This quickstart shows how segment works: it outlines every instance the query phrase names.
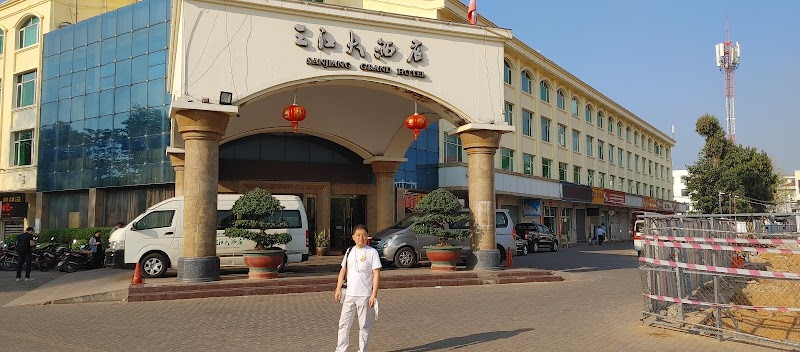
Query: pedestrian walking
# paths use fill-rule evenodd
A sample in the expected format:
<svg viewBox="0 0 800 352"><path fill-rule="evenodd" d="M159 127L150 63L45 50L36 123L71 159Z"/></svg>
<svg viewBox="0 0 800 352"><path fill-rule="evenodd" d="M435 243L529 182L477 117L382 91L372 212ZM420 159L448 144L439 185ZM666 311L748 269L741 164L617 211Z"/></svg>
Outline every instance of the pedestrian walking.
<svg viewBox="0 0 800 352"><path fill-rule="evenodd" d="M359 352L366 352L367 349L373 309L377 304L377 294L379 286L381 264L379 254L375 249L367 245L368 233L365 225L357 225L352 236L355 245L346 251L341 267L334 296L336 301L342 303L342 308L339 322L338 337L336 352L345 352L349 344L349 331L352 325L354 315L357 315L359 323ZM344 286L346 277L346 288Z"/></svg>
<svg viewBox="0 0 800 352"><path fill-rule="evenodd" d="M105 255L104 248L102 242L101 232L97 230L91 238L89 242L92 254L93 263L95 268L99 268L103 267L103 263Z"/></svg>
<svg viewBox="0 0 800 352"><path fill-rule="evenodd" d="M17 236L16 249L18 256L18 260L16 268L16 281L20 281L23 264L25 265L25 281L31 281L30 277L32 261L32 252L35 245L35 240L33 234L33 227L28 227L25 232Z"/></svg>
<svg viewBox="0 0 800 352"><path fill-rule="evenodd" d="M596 231L596 235L598 243L601 247L605 239L606 232L605 227L603 222L601 226L597 227Z"/></svg>

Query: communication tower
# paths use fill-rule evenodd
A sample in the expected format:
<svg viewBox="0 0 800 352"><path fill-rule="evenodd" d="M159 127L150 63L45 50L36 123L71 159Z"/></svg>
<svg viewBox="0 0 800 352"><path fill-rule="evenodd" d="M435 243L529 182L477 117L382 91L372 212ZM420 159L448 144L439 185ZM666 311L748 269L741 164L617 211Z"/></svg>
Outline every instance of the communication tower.
<svg viewBox="0 0 800 352"><path fill-rule="evenodd" d="M736 142L735 127L734 92L734 71L738 68L740 61L740 47L738 42L732 43L729 38L728 18L726 16L726 40L722 43L716 44L716 65L725 76L726 115L726 121L728 138L735 143Z"/></svg>

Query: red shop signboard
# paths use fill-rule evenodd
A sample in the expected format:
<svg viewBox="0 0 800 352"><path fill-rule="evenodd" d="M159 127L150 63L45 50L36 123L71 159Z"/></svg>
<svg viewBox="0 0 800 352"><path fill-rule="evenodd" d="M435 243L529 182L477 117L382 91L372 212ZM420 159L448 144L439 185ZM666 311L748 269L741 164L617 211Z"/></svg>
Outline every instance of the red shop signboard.
<svg viewBox="0 0 800 352"><path fill-rule="evenodd" d="M27 217L28 207L28 202L2 202L0 217L5 218L23 218Z"/></svg>

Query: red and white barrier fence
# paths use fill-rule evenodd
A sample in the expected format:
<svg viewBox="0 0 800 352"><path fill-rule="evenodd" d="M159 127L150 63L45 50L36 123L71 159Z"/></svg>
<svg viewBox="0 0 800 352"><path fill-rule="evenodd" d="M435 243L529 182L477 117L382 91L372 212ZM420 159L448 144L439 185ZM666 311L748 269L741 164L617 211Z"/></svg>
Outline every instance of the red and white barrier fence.
<svg viewBox="0 0 800 352"><path fill-rule="evenodd" d="M729 308L762 311L792 312L800 312L800 308L784 307L749 306L745 305L725 304L708 302L704 302L696 300L685 299L676 297L672 297L646 294L644 296L651 299L662 301L704 306L718 308Z"/></svg>
<svg viewBox="0 0 800 352"><path fill-rule="evenodd" d="M696 237L663 236L644 235L643 237L646 239L664 241L693 242L701 242L724 243L732 244L739 243L743 244L778 245L784 245L786 244L791 245L800 244L800 240L790 239L759 239L737 238L718 238Z"/></svg>
<svg viewBox="0 0 800 352"><path fill-rule="evenodd" d="M736 274L757 277L777 278L782 279L800 280L800 274L796 273L776 272L734 268L695 264L656 259L653 258L639 257L640 262L648 263L660 266L678 267L695 270L721 273Z"/></svg>
<svg viewBox="0 0 800 352"><path fill-rule="evenodd" d="M666 242L650 240L647 239L643 241L645 245L650 245L662 247L680 248L703 249L708 250L727 251L750 252L766 253L785 254L800 254L800 250L796 250L772 248L749 247L737 246L731 246L715 245L691 243L671 242Z"/></svg>

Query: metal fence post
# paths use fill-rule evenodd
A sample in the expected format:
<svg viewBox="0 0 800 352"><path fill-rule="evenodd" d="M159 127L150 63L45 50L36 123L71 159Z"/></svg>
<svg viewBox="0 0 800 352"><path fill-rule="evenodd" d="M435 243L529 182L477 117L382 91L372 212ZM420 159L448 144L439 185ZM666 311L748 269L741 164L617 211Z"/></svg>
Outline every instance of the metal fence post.
<svg viewBox="0 0 800 352"><path fill-rule="evenodd" d="M676 267L675 269L676 275L676 279L677 297L682 299L684 297L682 288L682 284L681 273L682 271L680 267ZM685 320L684 312L683 307L683 303L681 302L678 307L678 311L681 323L683 323Z"/></svg>
<svg viewBox="0 0 800 352"><path fill-rule="evenodd" d="M723 337L721 329L722 327L721 310L718 306L715 309L716 326L717 330L717 341L721 342ZM720 303L719 288L719 276L714 274L713 278L714 292L714 303ZM713 251L712 256L712 260L713 266L718 266L717 253Z"/></svg>

